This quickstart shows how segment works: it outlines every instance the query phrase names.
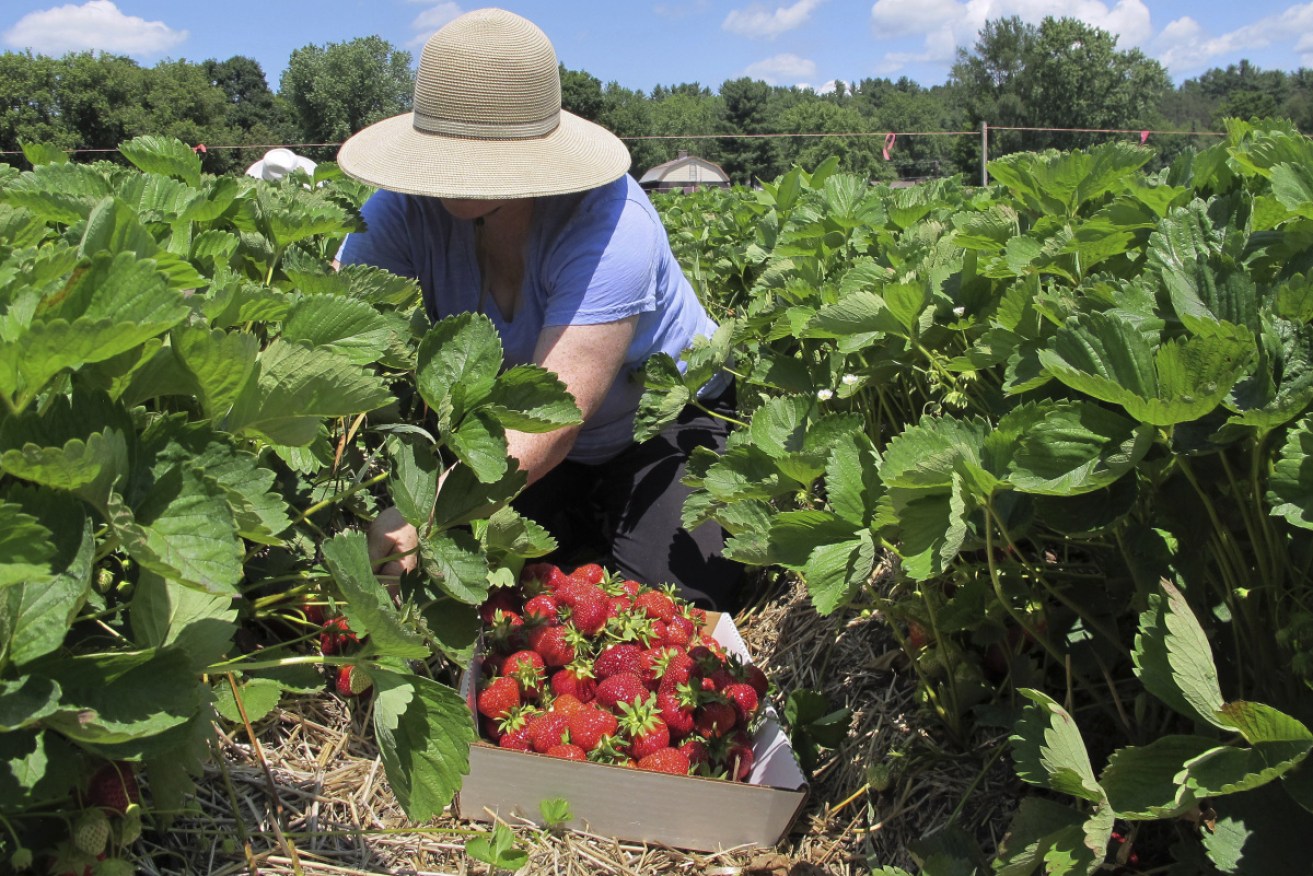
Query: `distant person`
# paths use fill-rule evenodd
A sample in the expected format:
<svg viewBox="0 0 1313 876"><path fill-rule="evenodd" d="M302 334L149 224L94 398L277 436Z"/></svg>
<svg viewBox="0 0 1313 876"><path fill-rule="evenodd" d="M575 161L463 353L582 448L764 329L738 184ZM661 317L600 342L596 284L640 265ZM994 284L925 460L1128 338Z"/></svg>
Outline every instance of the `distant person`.
<svg viewBox="0 0 1313 876"><path fill-rule="evenodd" d="M297 154L288 148L279 147L270 150L261 158L247 168L245 175L270 182L279 181L298 169L313 177L317 164L313 160Z"/></svg>
<svg viewBox="0 0 1313 876"><path fill-rule="evenodd" d="M505 364L535 363L558 375L581 408L584 424L543 434L507 432L509 453L527 473L528 485L513 505L554 535L561 549L549 559L564 563L594 549L625 576L653 585L675 583L686 598L725 611L737 607L741 568L722 556L725 534L714 522L686 531L679 520L689 488L681 483L689 456L698 445L723 451L736 404L733 377L723 372L699 389L699 400L718 417L690 405L658 437L636 444L633 434L645 360L659 352L676 357L717 327L696 296L674 256L660 218L639 185L627 174L631 159L623 142L602 127L562 110L558 61L550 41L536 25L508 11L486 8L462 15L431 36L420 57L412 112L377 122L344 143L337 160L345 174L379 189L362 208L367 230L349 235L341 251L341 263L375 265L419 281L428 315L435 320L470 311L488 316L501 336ZM415 549L418 534L390 507L372 525L369 542L374 559ZM393 574L416 567L414 554L381 570Z"/></svg>

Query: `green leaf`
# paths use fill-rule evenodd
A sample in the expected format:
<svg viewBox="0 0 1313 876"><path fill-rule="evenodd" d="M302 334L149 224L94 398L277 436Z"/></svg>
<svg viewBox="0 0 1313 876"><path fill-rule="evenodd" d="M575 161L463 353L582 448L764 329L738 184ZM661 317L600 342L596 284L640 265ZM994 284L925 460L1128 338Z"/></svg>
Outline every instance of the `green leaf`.
<svg viewBox="0 0 1313 876"><path fill-rule="evenodd" d="M1104 803L1105 795L1094 774L1083 739L1070 714L1054 700L1042 692L1031 689L1020 689L1019 693L1031 700L1035 705L1026 706L1011 738L1014 764L1019 777L1024 781L1096 803Z"/></svg>
<svg viewBox="0 0 1313 876"><path fill-rule="evenodd" d="M432 443L427 443L405 436L394 435L387 439L386 448L392 463L392 474L388 483L393 503L406 521L418 529L424 528L433 514L441 462Z"/></svg>
<svg viewBox="0 0 1313 876"><path fill-rule="evenodd" d="M56 680L63 690L59 713L47 719L47 723L74 741L94 745L132 743L182 725L196 714L201 704L193 671L188 661L172 649L148 649L129 653L101 653L51 659L34 665L32 669Z"/></svg>
<svg viewBox="0 0 1313 876"><path fill-rule="evenodd" d="M522 469L509 470L501 479L494 483L481 483L467 466L455 466L448 474L442 483L434 515L433 527L435 531L442 531L490 516L497 509L517 495L524 486L526 476Z"/></svg>
<svg viewBox="0 0 1313 876"><path fill-rule="evenodd" d="M1007 481L1018 491L1041 495L1068 496L1081 494L1104 488L1135 469L1153 445L1154 432L1150 427L1130 420L1097 404L1079 401L1047 404L1038 407L1013 409L999 421L996 432L1007 433L1013 417L1029 412L1034 415L1018 433L1009 463Z"/></svg>
<svg viewBox="0 0 1313 876"><path fill-rule="evenodd" d="M1184 783L1197 798L1212 798L1254 789L1267 784L1287 773L1305 759L1313 743L1307 740L1261 743L1250 748L1214 747L1194 758L1185 765Z"/></svg>
<svg viewBox="0 0 1313 876"><path fill-rule="evenodd" d="M0 501L0 588L19 583L34 578L43 578L51 574L51 564L55 551L50 531L33 516L23 512L20 506Z"/></svg>
<svg viewBox="0 0 1313 876"><path fill-rule="evenodd" d="M675 360L667 353L655 353L644 362L644 390L638 406L635 423L635 440L640 442L657 435L665 424L672 422L693 398L693 391L688 388Z"/></svg>
<svg viewBox="0 0 1313 876"><path fill-rule="evenodd" d="M58 684L51 679L41 676L25 675L15 679L0 681L0 733L10 733L35 724L56 712L62 692Z"/></svg>
<svg viewBox="0 0 1313 876"><path fill-rule="evenodd" d="M352 630L362 637L368 634L370 644L377 653L391 657L423 659L429 656L429 650L419 635L404 626L389 593L378 581L373 571L365 534L358 532L341 532L322 544L322 550L325 563L345 600L342 609Z"/></svg>
<svg viewBox="0 0 1313 876"><path fill-rule="evenodd" d="M779 460L787 455L804 449L811 414L814 409L814 400L799 396L771 398L753 413L748 434L755 446L774 459Z"/></svg>
<svg viewBox="0 0 1313 876"><path fill-rule="evenodd" d="M494 483L502 479L509 469L510 462L504 428L481 411L477 411L462 420L456 430L448 434L448 445L456 456L471 469L482 483Z"/></svg>
<svg viewBox="0 0 1313 876"><path fill-rule="evenodd" d="M1031 797L1023 799L1000 844L994 866L995 876L1028 876L1037 872L1050 876L1070 874L1093 874L1103 862L1104 857L1102 844L1097 854L1088 847L1086 831L1087 821L1080 812L1049 800ZM1111 819L1107 826L1110 834Z"/></svg>
<svg viewBox="0 0 1313 876"><path fill-rule="evenodd" d="M1308 837L1313 831L1313 816L1296 805L1274 785L1243 794L1233 795L1217 800L1213 805L1217 817L1209 830L1201 831L1200 838L1209 859L1221 873L1231 876L1267 876L1308 872Z"/></svg>
<svg viewBox="0 0 1313 876"><path fill-rule="evenodd" d="M528 863L529 855L524 851L515 847L515 837L512 831L501 823L497 823L489 836L478 836L467 841L465 849L468 856L498 869L513 871L518 870Z"/></svg>
<svg viewBox="0 0 1313 876"><path fill-rule="evenodd" d="M201 177L201 160L194 150L178 139L143 134L119 145L121 154L144 172L161 174L179 179L193 186L199 185Z"/></svg>
<svg viewBox="0 0 1313 876"><path fill-rule="evenodd" d="M456 691L420 676L401 674L371 666L370 673L376 693L374 703L374 728L389 785L406 814L412 821L424 821L438 816L452 799L468 769L468 751L475 737L474 725L468 705Z"/></svg>
<svg viewBox="0 0 1313 876"><path fill-rule="evenodd" d="M195 388L195 393L209 419L219 420L227 415L250 380L255 370L260 348L259 338L254 334L242 332L226 332L221 329L208 330L194 325L187 325L174 330L171 335L171 345L179 363L184 366Z"/></svg>
<svg viewBox="0 0 1313 876"><path fill-rule="evenodd" d="M447 428L442 418L445 411L458 422L470 407L484 400L492 388L502 364L502 347L496 329L486 316L467 313L444 319L434 324L425 335L419 346L416 382L420 394L433 410L439 413L440 428Z"/></svg>
<svg viewBox="0 0 1313 876"><path fill-rule="evenodd" d="M231 596L209 594L162 578L148 571L142 573L133 593L130 614L131 627L134 642L145 647L160 649L174 644L187 658L194 670L201 671L221 659L230 649L236 629L237 611Z"/></svg>
<svg viewBox="0 0 1313 876"><path fill-rule="evenodd" d="M942 573L960 550L967 534L967 517L973 508L960 478L956 478L948 490L891 490L888 497L890 509L899 526L899 550L906 572L916 580L926 580Z"/></svg>
<svg viewBox="0 0 1313 876"><path fill-rule="evenodd" d="M468 533L458 529L433 534L420 540L420 561L424 572L432 578L444 592L461 602L470 605L478 605L486 599L488 590L488 570L487 561L474 538Z"/></svg>
<svg viewBox="0 0 1313 876"><path fill-rule="evenodd" d="M1149 692L1181 714L1226 729L1231 729L1217 717L1223 703L1216 669L1207 637L1179 590L1166 579L1160 582L1162 592L1149 595L1149 606L1141 615L1132 656L1136 674Z"/></svg>
<svg viewBox="0 0 1313 876"><path fill-rule="evenodd" d="M1198 801L1191 791L1183 786L1181 777L1188 762L1214 747L1215 742L1199 736L1167 735L1143 746L1126 746L1113 752L1100 778L1100 783L1107 795L1109 804L1121 819L1151 819L1175 817L1196 805Z"/></svg>
<svg viewBox="0 0 1313 876"><path fill-rule="evenodd" d="M905 488L950 487L955 476L970 470L983 471L982 451L989 429L982 419L965 420L923 417L917 424L910 426L892 439L886 447L879 475L888 488Z"/></svg>
<svg viewBox="0 0 1313 876"><path fill-rule="evenodd" d="M474 657L481 627L481 620L476 607L461 603L443 594L435 596L431 589L425 589L417 593L407 588L408 578L403 578L401 587L404 598L418 605L433 644L449 659L458 665L467 666Z"/></svg>
<svg viewBox="0 0 1313 876"><path fill-rule="evenodd" d="M484 538L489 553L496 552L522 558L534 558L544 556L556 548L557 542L544 527L518 513L510 505L499 509L490 516Z"/></svg>
<svg viewBox="0 0 1313 876"><path fill-rule="evenodd" d="M278 706L282 693L282 686L273 679L257 677L245 679L238 685L236 696L227 676L222 676L214 683L214 705L219 714L229 721L236 723L242 723L244 710L246 720L255 723L265 718ZM241 697L241 708L238 707L237 695Z"/></svg>
<svg viewBox="0 0 1313 876"><path fill-rule="evenodd" d="M580 411L563 383L552 373L537 365L518 365L510 368L498 376L481 410L504 428L532 433L551 431L565 426L582 424Z"/></svg>
<svg viewBox="0 0 1313 876"><path fill-rule="evenodd" d="M0 662L6 659L13 665L24 666L60 648L74 619L84 603L90 585L96 550L96 542L90 521L83 516L66 521L59 535L71 535L78 540L65 564L63 556L57 561L61 569L50 576L0 589Z"/></svg>
<svg viewBox="0 0 1313 876"><path fill-rule="evenodd" d="M856 534L856 538L844 542L816 545L801 571L814 606L821 615L829 615L850 600L871 578L877 559L876 546L871 531L863 529Z"/></svg>
<svg viewBox="0 0 1313 876"><path fill-rule="evenodd" d="M1219 328L1214 335L1175 338L1160 342L1135 324L1129 316L1112 311L1079 314L1068 321L1055 336L1050 348L1040 351L1039 358L1046 370L1067 386L1101 400L1123 406L1133 418L1159 427L1198 419L1213 410L1227 396L1251 360L1254 350L1252 337L1237 327Z"/></svg>
<svg viewBox="0 0 1313 876"><path fill-rule="evenodd" d="M352 416L384 406L393 399L378 376L325 349L313 349L275 339L261 354L256 371L235 402L225 425L229 431L255 434L277 444L302 447L314 441L325 418Z"/></svg>
<svg viewBox="0 0 1313 876"><path fill-rule="evenodd" d="M9 813L25 810L36 804L67 800L70 788L79 780L80 760L78 750L55 732L25 730L11 733L0 733L0 802L0 812Z"/></svg>
<svg viewBox="0 0 1313 876"><path fill-rule="evenodd" d="M363 365L378 361L388 345L392 330L387 318L367 302L336 295L319 295L301 299L292 309L282 326L282 337L288 340L303 342L313 347L326 347L354 364Z"/></svg>
<svg viewBox="0 0 1313 876"><path fill-rule="evenodd" d="M1271 514L1285 519L1292 524L1304 529L1313 529L1313 416L1306 416L1290 429L1274 464L1268 483L1267 501L1271 504Z"/></svg>
<svg viewBox="0 0 1313 876"><path fill-rule="evenodd" d="M825 482L830 508L840 517L856 525L865 526L870 524L884 490L880 475L880 465L878 453L871 439L860 431L846 435L838 441L832 450L825 471Z"/></svg>
<svg viewBox="0 0 1313 876"><path fill-rule="evenodd" d="M156 479L150 492L136 508L129 508L118 494L111 494L108 506L108 519L125 550L141 565L164 578L216 594L232 594L242 577L243 547L236 531L237 523L223 487L187 465L176 465Z"/></svg>
<svg viewBox="0 0 1313 876"><path fill-rule="evenodd" d="M1214 230L1204 202L1197 200L1187 208L1175 210L1152 235L1147 253L1148 264L1160 272L1174 309L1187 329L1198 335L1212 334L1222 328L1222 324L1242 325L1254 329L1258 328L1257 299L1253 281L1241 271L1225 271L1220 258L1223 234Z"/></svg>

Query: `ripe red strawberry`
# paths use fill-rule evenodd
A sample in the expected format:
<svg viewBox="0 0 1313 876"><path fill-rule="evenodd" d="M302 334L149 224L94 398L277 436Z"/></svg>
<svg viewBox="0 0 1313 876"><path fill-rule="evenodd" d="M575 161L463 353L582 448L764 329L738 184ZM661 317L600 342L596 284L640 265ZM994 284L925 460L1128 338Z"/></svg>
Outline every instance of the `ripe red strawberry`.
<svg viewBox="0 0 1313 876"><path fill-rule="evenodd" d="M693 621L683 614L677 614L665 623L665 633L661 641L667 645L686 649L692 641L696 631Z"/></svg>
<svg viewBox="0 0 1313 876"><path fill-rule="evenodd" d="M605 570L599 565L595 563L590 563L579 566L572 572L570 577L589 584L600 584L605 578Z"/></svg>
<svg viewBox="0 0 1313 876"><path fill-rule="evenodd" d="M696 769L711 762L711 752L705 741L695 736L686 739L678 746L679 750L684 752L688 757L691 767Z"/></svg>
<svg viewBox="0 0 1313 876"><path fill-rule="evenodd" d="M505 732L496 739L499 747L513 750L528 751L532 750L532 744L529 734L529 726L524 726Z"/></svg>
<svg viewBox="0 0 1313 876"><path fill-rule="evenodd" d="M541 655L546 666L555 667L568 665L575 659L576 651L574 647L568 640L568 630L564 625L557 624L533 628L528 634L528 645Z"/></svg>
<svg viewBox="0 0 1313 876"><path fill-rule="evenodd" d="M351 665L338 666L335 682L335 686L338 693L344 697L358 696L371 688L373 683L363 672L359 672L355 666Z"/></svg>
<svg viewBox="0 0 1313 876"><path fill-rule="evenodd" d="M557 619L559 606L557 599L552 595L545 592L532 597L524 603L523 612L524 617L550 622Z"/></svg>
<svg viewBox="0 0 1313 876"><path fill-rule="evenodd" d="M746 780L752 769L755 759L750 738L744 733L737 733L732 739L724 758L729 778L734 781L742 781Z"/></svg>
<svg viewBox="0 0 1313 876"><path fill-rule="evenodd" d="M584 704L578 698L571 694L562 694L554 699L550 706L551 710L559 712L567 715L584 708Z"/></svg>
<svg viewBox="0 0 1313 876"><path fill-rule="evenodd" d="M735 709L738 726L746 727L758 711L760 703L756 692L752 685L742 682L734 682L726 686L723 692Z"/></svg>
<svg viewBox="0 0 1313 876"><path fill-rule="evenodd" d="M619 590L632 600L643 590L642 585L638 581L631 579L624 579L619 584Z"/></svg>
<svg viewBox="0 0 1313 876"><path fill-rule="evenodd" d="M322 627L325 620L323 605L315 602L308 602L303 605L302 610L307 621L312 624Z"/></svg>
<svg viewBox="0 0 1313 876"><path fill-rule="evenodd" d="M752 664L745 664L743 668L744 680L753 687L757 694L759 700L764 700L768 694L769 688L769 681L763 670Z"/></svg>
<svg viewBox="0 0 1313 876"><path fill-rule="evenodd" d="M514 678L502 676L493 679L477 696L477 706L480 713L493 719L503 719L514 709L521 705L521 692L519 684Z"/></svg>
<svg viewBox="0 0 1313 876"><path fill-rule="evenodd" d="M570 622L582 633L589 636L595 636L604 628L610 616L610 606L605 594L599 587L588 585L586 589L582 588L578 592L571 594L572 598L567 601L570 606Z"/></svg>
<svg viewBox="0 0 1313 876"><path fill-rule="evenodd" d="M587 761L586 752L580 746L569 743L562 743L551 747L545 753L550 756L569 760L582 761Z"/></svg>
<svg viewBox="0 0 1313 876"><path fill-rule="evenodd" d="M140 791L132 766L125 762L110 762L101 767L94 773L89 781L86 794L86 800L89 805L109 809L120 814L124 813L130 804L140 802Z"/></svg>
<svg viewBox="0 0 1313 876"><path fill-rule="evenodd" d="M643 649L637 645L628 643L622 643L608 646L599 654L594 662L593 672L600 681L622 672L629 672L644 678L650 672L651 666L643 657Z"/></svg>
<svg viewBox="0 0 1313 876"><path fill-rule="evenodd" d="M642 679L638 676L629 672L620 672L603 680L598 684L596 692L596 701L608 709L615 709L620 702L632 703L646 697L649 693Z"/></svg>
<svg viewBox="0 0 1313 876"><path fill-rule="evenodd" d="M647 699L634 703L622 703L618 705L621 714L618 720L619 730L630 740L629 755L638 760L658 749L668 747L670 743L670 733L665 721L661 719L657 711L655 695L649 695Z"/></svg>
<svg viewBox="0 0 1313 876"><path fill-rule="evenodd" d="M615 735L619 725L614 714L598 706L586 705L570 713L568 723L571 741L585 751L590 752L597 748L606 737Z"/></svg>
<svg viewBox="0 0 1313 876"><path fill-rule="evenodd" d="M726 702L713 700L702 704L697 711L695 717L695 731L707 739L717 739L728 733L735 725L737 718L737 714L733 706Z"/></svg>
<svg viewBox="0 0 1313 876"><path fill-rule="evenodd" d="M524 619L517 611L498 608L492 614L491 618L487 623L487 634L494 650L505 652L518 648L523 641L526 632Z"/></svg>
<svg viewBox="0 0 1313 876"><path fill-rule="evenodd" d="M480 606L479 610L481 618L485 624L491 624L498 610L518 613L521 607L521 601L518 594L513 588L505 587L498 587L490 592L489 596Z"/></svg>
<svg viewBox="0 0 1313 876"><path fill-rule="evenodd" d="M637 765L638 769L666 773L676 775L688 775L691 765L689 758L682 750L664 747L653 751L638 760Z"/></svg>
<svg viewBox="0 0 1313 876"><path fill-rule="evenodd" d="M569 721L568 715L556 712L547 712L532 720L529 726L529 736L534 750L540 753L546 753L550 748L568 741Z"/></svg>
<svg viewBox="0 0 1313 876"><path fill-rule="evenodd" d="M359 643L358 635L350 629L346 617L338 615L325 621L320 637L320 648L322 654L329 655L339 653Z"/></svg>
<svg viewBox="0 0 1313 876"><path fill-rule="evenodd" d="M660 688L674 688L689 682L691 672L694 667L694 662L687 653L678 649L668 647L652 660L652 673L658 679Z"/></svg>
<svg viewBox="0 0 1313 876"><path fill-rule="evenodd" d="M569 579L568 574L554 564L542 562L526 564L522 570L520 578L521 587L527 593L534 595L545 592L553 592L563 583Z"/></svg>
<svg viewBox="0 0 1313 876"><path fill-rule="evenodd" d="M678 688L662 688L656 693L656 702L659 713L669 729L672 738L681 739L693 731L695 723L695 715L691 693L681 696Z"/></svg>
<svg viewBox="0 0 1313 876"><path fill-rule="evenodd" d="M487 737L495 740L500 747L526 751L532 749L531 741L528 731L530 722L543 712L531 705L523 705L510 711L507 716L499 721L485 718L484 720L493 724L493 731Z"/></svg>
<svg viewBox="0 0 1313 876"><path fill-rule="evenodd" d="M664 592L657 590L645 590L637 595L634 600L634 607L649 617L667 623L676 615L676 607L671 598Z"/></svg>
<svg viewBox="0 0 1313 876"><path fill-rule="evenodd" d="M513 677L520 684L522 695L536 696L541 692L546 680L545 662L541 654L531 649L521 649L505 657L500 664L500 674Z"/></svg>
<svg viewBox="0 0 1313 876"><path fill-rule="evenodd" d="M576 697L583 703L591 702L595 697L597 683L588 667L578 663L573 663L551 674L550 685L554 694L558 696L570 694Z"/></svg>

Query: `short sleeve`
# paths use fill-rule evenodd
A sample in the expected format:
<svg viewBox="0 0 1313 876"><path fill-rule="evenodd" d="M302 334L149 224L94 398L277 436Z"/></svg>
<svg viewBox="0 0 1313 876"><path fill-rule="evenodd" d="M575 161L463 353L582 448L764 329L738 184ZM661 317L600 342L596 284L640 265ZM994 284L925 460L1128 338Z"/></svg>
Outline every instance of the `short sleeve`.
<svg viewBox="0 0 1313 876"><path fill-rule="evenodd" d="M581 203L555 244L546 265L547 295L544 311L544 325L581 325L611 322L655 310L657 298L657 269L664 229L655 228L653 220L641 206L622 196Z"/></svg>
<svg viewBox="0 0 1313 876"><path fill-rule="evenodd" d="M408 229L412 226L408 216L408 200L404 195L381 189L369 197L361 209L366 228L363 232L353 232L347 236L339 252L339 261L343 264L363 264L382 268L400 276L418 278L420 268L415 262Z"/></svg>

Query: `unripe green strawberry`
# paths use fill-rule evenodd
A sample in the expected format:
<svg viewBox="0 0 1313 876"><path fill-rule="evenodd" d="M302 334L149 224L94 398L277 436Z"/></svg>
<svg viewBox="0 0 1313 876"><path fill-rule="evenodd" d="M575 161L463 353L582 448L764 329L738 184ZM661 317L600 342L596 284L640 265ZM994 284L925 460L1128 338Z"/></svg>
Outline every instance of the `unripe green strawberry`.
<svg viewBox="0 0 1313 876"><path fill-rule="evenodd" d="M121 819L118 826L118 836L119 844L123 846L129 846L140 838L142 831L141 807L136 804L131 804Z"/></svg>
<svg viewBox="0 0 1313 876"><path fill-rule="evenodd" d="M97 863L93 872L94 876L133 876L136 872L133 862L120 858L107 858Z"/></svg>
<svg viewBox="0 0 1313 876"><path fill-rule="evenodd" d="M109 824L108 819L103 810L97 808L84 811L75 823L72 834L72 838L76 848L89 855L98 855L104 851L109 837Z"/></svg>
<svg viewBox="0 0 1313 876"><path fill-rule="evenodd" d="M15 871L20 871L28 869L32 866L34 858L32 851L24 847L18 847L12 853L10 859L10 863Z"/></svg>

